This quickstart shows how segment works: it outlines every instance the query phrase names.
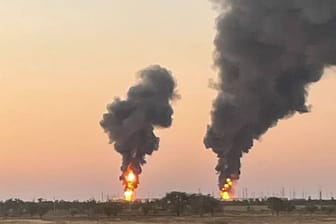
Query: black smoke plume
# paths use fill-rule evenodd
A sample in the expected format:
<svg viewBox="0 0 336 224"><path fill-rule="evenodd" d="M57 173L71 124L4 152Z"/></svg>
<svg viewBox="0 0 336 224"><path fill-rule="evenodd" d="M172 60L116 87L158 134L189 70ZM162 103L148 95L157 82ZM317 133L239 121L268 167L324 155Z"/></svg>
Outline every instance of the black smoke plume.
<svg viewBox="0 0 336 224"><path fill-rule="evenodd" d="M253 147L253 141L260 138L268 129L276 125L279 120L290 116L297 112L302 113L309 112L310 107L306 103L307 91L310 84L319 80L323 73L324 68L336 64L336 0L228 0L224 1L218 0L213 2L221 11L216 23L217 33L215 40L215 64L219 71L219 82L215 85L219 93L213 104L212 121L208 128L204 141L205 146L212 149L217 155L219 160L216 169L219 173L219 187L222 187L228 177L239 179L241 164L240 158Z"/></svg>
<svg viewBox="0 0 336 224"><path fill-rule="evenodd" d="M176 83L170 71L158 65L154 65L144 69L138 73L139 78L139 82L128 90L127 97L124 101L117 97L111 104L106 107L108 112L104 114L100 124L109 137L111 145L113 143L116 151L122 155L122 163L121 170L125 172L130 165L138 175L141 173L141 166L146 163L145 156L150 155L159 148L159 138L154 135L154 127L159 127L166 128L171 126L172 122L173 109L170 104L172 100L176 99L178 96L176 92Z"/></svg>

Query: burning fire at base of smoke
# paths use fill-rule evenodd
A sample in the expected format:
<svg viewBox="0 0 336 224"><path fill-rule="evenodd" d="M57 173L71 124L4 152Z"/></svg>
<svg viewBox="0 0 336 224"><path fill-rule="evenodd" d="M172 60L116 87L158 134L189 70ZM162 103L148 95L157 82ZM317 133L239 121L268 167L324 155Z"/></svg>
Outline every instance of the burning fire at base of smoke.
<svg viewBox="0 0 336 224"><path fill-rule="evenodd" d="M221 190L220 195L222 200L232 200L234 196L233 187L234 184L232 179L231 178L227 178L225 183L220 190Z"/></svg>
<svg viewBox="0 0 336 224"><path fill-rule="evenodd" d="M120 178L124 186L124 199L127 201L134 201L135 197L135 188L136 190L138 183L139 185L139 176L132 167L133 166L129 165L125 172L124 171Z"/></svg>

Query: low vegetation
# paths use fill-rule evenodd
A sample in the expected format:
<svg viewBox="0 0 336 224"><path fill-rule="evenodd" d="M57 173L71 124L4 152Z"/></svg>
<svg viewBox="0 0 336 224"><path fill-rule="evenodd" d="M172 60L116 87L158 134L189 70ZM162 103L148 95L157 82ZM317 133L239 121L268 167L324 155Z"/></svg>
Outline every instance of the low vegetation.
<svg viewBox="0 0 336 224"><path fill-rule="evenodd" d="M196 216L203 217L207 216L209 217L232 216L245 214L277 216L285 216L296 214L311 216L314 214L329 216L336 215L336 204L335 200L290 200L272 197L267 199L261 199L229 201L221 201L209 195L195 194L188 194L184 192L169 192L162 199L146 200L138 200L130 203L120 200L101 202L95 200L81 201L51 201L40 199L30 202L17 199L11 199L4 201L0 201L0 216L2 219L15 218L26 219L57 218L57 217L74 219L77 218L87 218L91 219L120 217L118 218L143 217L182 217Z"/></svg>

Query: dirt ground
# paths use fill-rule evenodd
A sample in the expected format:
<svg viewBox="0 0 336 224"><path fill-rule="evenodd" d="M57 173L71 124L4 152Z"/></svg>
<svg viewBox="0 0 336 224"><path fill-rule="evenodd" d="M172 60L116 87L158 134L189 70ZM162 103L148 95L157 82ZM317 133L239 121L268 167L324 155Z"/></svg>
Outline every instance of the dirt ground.
<svg viewBox="0 0 336 224"><path fill-rule="evenodd" d="M247 215L245 216L236 216L214 217L183 217L179 218L171 217L142 217L136 218L134 217L130 220L123 218L102 219L98 220L71 220L61 219L53 220L21 219L0 219L0 224L31 224L35 223L40 224L95 224L99 223L104 224L112 224L116 223L123 224L139 224L146 223L157 224L161 223L166 224L172 223L177 224L190 224L188 223L197 224L242 224L240 223L249 224L287 224L291 223L296 224L336 224L336 216L320 216L316 215L311 216L307 215L306 216L294 215L274 217L270 216L259 216Z"/></svg>

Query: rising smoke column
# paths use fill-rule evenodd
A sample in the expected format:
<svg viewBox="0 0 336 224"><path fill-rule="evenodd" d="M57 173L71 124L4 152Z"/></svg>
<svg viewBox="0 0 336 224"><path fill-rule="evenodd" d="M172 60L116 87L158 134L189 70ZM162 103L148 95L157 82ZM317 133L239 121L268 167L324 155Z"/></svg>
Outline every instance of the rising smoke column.
<svg viewBox="0 0 336 224"><path fill-rule="evenodd" d="M323 73L324 67L336 64L336 0L228 0L224 1L218 0L213 2L221 11L216 23L217 33L215 40L215 64L219 71L219 81L215 87L219 92L213 104L211 125L209 125L204 141L205 146L212 149L218 155L218 164L215 169L219 172L219 184L220 190L225 185L228 179L238 179L240 174L241 158L253 145L254 139L258 139L270 128L276 125L279 120L290 116L297 112L302 113L309 112L309 107L306 103L307 91L310 84L319 80Z"/></svg>
<svg viewBox="0 0 336 224"><path fill-rule="evenodd" d="M127 188L127 181L124 176L130 169L136 176L132 173L130 178L136 181L133 191L137 187L138 181L137 177L141 172L141 166L146 163L145 156L150 155L159 148L159 139L153 132L155 127L169 128L172 123L173 108L170 104L172 100L178 98L176 91L176 83L170 71L158 65L154 65L144 69L138 73L139 82L128 90L127 97L124 101L117 97L107 108L108 112L104 114L100 124L109 137L111 145L113 143L116 151L122 155L122 161L121 170L123 174L120 178L124 183Z"/></svg>

